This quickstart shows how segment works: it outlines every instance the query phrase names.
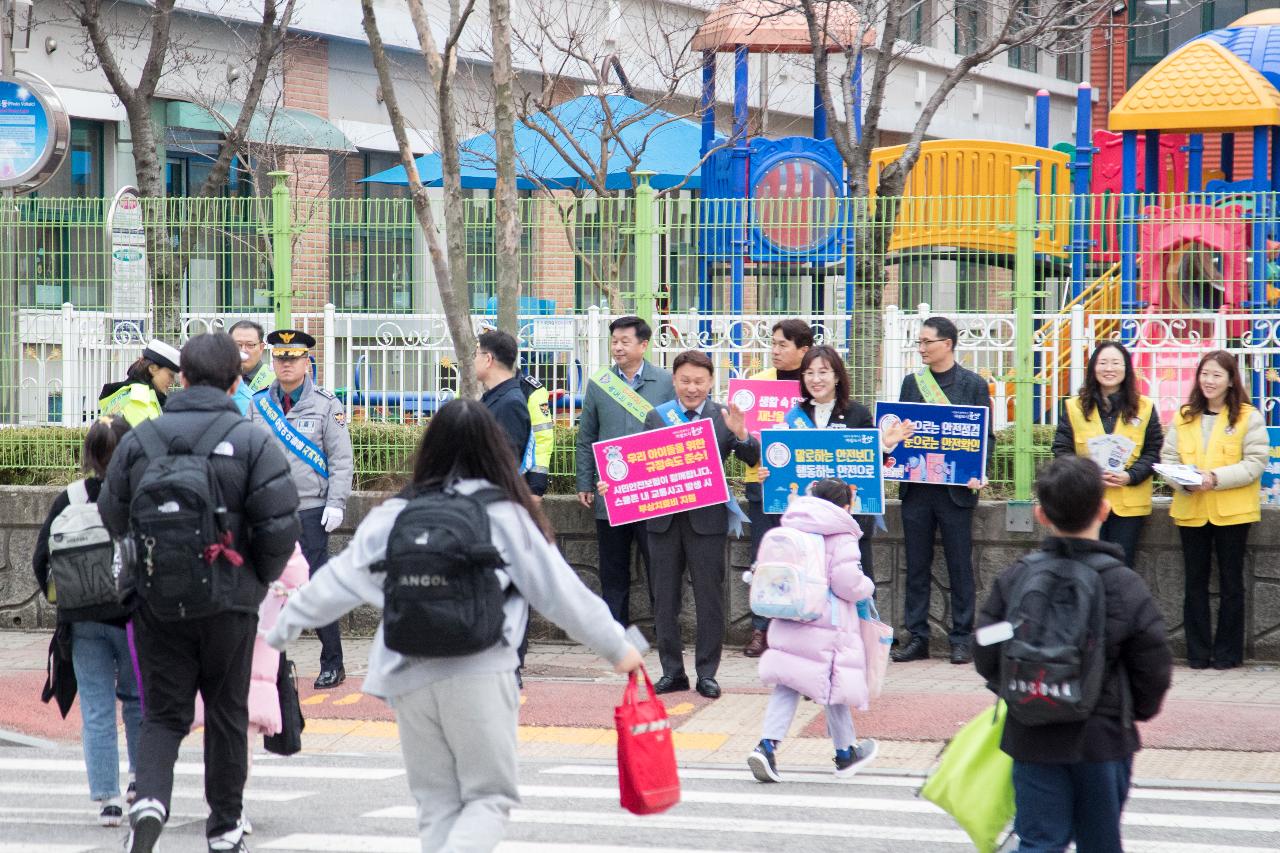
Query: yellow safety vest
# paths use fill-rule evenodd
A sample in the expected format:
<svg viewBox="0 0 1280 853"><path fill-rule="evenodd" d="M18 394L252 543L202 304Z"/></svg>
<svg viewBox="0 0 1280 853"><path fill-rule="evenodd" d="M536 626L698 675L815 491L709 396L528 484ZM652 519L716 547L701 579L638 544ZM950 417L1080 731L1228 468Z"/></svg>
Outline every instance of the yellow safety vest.
<svg viewBox="0 0 1280 853"><path fill-rule="evenodd" d="M753 380L777 380L777 372L776 368L768 368L748 377ZM744 482L749 483L759 483L758 470L758 464L746 467L744 475Z"/></svg>
<svg viewBox="0 0 1280 853"><path fill-rule="evenodd" d="M1128 486L1106 488L1105 496L1116 516L1128 517L1149 515L1152 510L1152 478L1148 477L1144 482ZM1074 437L1076 454L1089 458L1088 440L1105 435L1100 413L1095 410L1094 414L1086 420L1078 396L1067 399L1066 406ZM1135 447L1126 463L1126 467L1131 466L1143 451L1145 434L1153 411L1153 403L1144 396L1139 398L1138 417L1127 421L1117 417L1114 433L1123 436L1134 442Z"/></svg>
<svg viewBox="0 0 1280 853"><path fill-rule="evenodd" d="M1241 524L1259 521L1261 496L1257 481L1236 488L1191 493L1175 488L1170 514L1178 526L1198 527L1210 522L1218 526ZM1201 415L1187 422L1177 415L1177 441L1181 462L1208 471L1240 462L1243 458L1243 449L1249 418L1255 409L1247 404L1242 406L1237 419L1228 426L1226 412L1218 417L1206 447L1202 439Z"/></svg>
<svg viewBox="0 0 1280 853"><path fill-rule="evenodd" d="M132 428L146 420L157 418L163 413L154 389L142 382L134 382L121 387L111 394L99 400L100 411L103 416L110 417L118 414L125 418Z"/></svg>
<svg viewBox="0 0 1280 853"><path fill-rule="evenodd" d="M531 424L531 433L530 440L533 444L533 463L530 471L536 473L549 473L555 444L554 422L550 408L549 395L546 388L540 384L531 390L527 397L527 407Z"/></svg>

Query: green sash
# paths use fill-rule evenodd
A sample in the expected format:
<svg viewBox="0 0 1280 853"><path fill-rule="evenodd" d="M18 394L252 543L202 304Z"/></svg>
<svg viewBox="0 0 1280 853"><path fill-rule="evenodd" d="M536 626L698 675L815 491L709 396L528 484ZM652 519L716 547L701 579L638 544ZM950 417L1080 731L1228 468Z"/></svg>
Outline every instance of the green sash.
<svg viewBox="0 0 1280 853"><path fill-rule="evenodd" d="M931 370L926 367L914 374L922 397L926 403L938 405L948 405L950 402L945 393L938 384Z"/></svg>
<svg viewBox="0 0 1280 853"><path fill-rule="evenodd" d="M260 361L253 376L248 379L248 384L251 394L254 394L269 387L276 377L273 371L268 368Z"/></svg>
<svg viewBox="0 0 1280 853"><path fill-rule="evenodd" d="M590 378L607 396L643 424L648 414L653 408L652 404L647 401L633 388L609 368L603 368Z"/></svg>

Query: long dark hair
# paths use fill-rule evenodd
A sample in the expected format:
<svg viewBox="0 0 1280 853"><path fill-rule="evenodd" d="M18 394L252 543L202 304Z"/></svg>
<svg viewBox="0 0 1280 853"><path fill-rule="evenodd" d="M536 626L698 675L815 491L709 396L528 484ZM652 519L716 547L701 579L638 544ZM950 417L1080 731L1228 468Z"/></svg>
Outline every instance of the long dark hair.
<svg viewBox="0 0 1280 853"><path fill-rule="evenodd" d="M475 478L487 480L506 493L512 501L525 508L549 542L554 541L554 531L540 507L535 502L523 478L519 476L508 438L486 407L480 401L458 398L444 405L431 418L417 450L413 468L411 489L418 490L440 487L460 478Z"/></svg>
<svg viewBox="0 0 1280 853"><path fill-rule="evenodd" d="M1225 403L1228 410L1230 423L1236 423L1243 405L1250 403L1248 392L1243 387L1237 361L1232 355L1223 350L1215 350L1205 354L1197 364L1192 387L1188 400L1179 410L1185 424L1208 411L1208 401L1199 385L1199 375L1204 366L1212 361L1227 373L1230 384L1225 396Z"/></svg>
<svg viewBox="0 0 1280 853"><path fill-rule="evenodd" d="M84 441L82 453L82 466L84 471L93 475L100 479L105 479L106 472L115 451L123 437L130 429L128 422L119 415L112 417L101 417L90 426Z"/></svg>
<svg viewBox="0 0 1280 853"><path fill-rule="evenodd" d="M822 360L832 369L836 379L835 402L836 406L835 411L843 412L848 408L850 396L850 382L843 360L837 350L830 346L820 345L809 348L801 360L801 392L805 402L812 403L813 399L804 381L803 374L815 360Z"/></svg>
<svg viewBox="0 0 1280 853"><path fill-rule="evenodd" d="M1105 414L1110 414L1110 402L1104 395L1096 376L1096 365L1101 353L1108 349L1115 349L1120 353L1124 363L1125 375L1119 388L1120 400L1118 416L1121 420L1128 421L1137 417L1139 409L1139 394L1131 355L1127 348L1117 341L1101 341L1096 347L1090 357L1086 371L1085 381L1079 392L1079 400L1085 419L1091 418L1095 409Z"/></svg>

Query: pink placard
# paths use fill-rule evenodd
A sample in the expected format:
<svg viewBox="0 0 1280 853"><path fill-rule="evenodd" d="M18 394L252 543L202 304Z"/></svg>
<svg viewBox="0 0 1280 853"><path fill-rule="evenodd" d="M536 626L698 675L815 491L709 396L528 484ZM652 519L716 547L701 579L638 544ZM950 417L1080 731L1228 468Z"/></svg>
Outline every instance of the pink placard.
<svg viewBox="0 0 1280 853"><path fill-rule="evenodd" d="M615 526L728 502L729 494L712 420L703 419L594 443L593 451L599 476L609 487L604 499L610 525Z"/></svg>
<svg viewBox="0 0 1280 853"><path fill-rule="evenodd" d="M735 379L729 380L728 401L745 414L748 432L759 440L761 430L783 428L785 416L802 399L799 380Z"/></svg>

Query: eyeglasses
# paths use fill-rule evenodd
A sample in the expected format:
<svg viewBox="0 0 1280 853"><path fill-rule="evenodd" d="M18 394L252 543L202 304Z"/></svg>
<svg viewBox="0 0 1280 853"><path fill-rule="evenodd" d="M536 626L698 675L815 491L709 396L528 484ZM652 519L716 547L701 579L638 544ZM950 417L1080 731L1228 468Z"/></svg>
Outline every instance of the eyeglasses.
<svg viewBox="0 0 1280 853"><path fill-rule="evenodd" d="M949 339L920 339L916 344L917 349L921 349L926 348L931 345Z"/></svg>

